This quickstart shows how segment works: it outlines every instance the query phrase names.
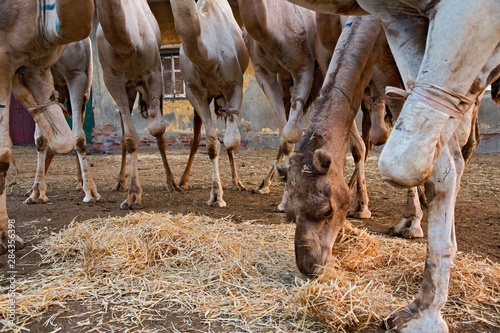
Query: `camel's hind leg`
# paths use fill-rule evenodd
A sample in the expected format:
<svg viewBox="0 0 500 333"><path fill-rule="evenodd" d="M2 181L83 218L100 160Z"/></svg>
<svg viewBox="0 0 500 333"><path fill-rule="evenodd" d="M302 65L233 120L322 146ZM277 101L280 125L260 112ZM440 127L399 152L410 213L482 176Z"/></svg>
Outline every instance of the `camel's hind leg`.
<svg viewBox="0 0 500 333"><path fill-rule="evenodd" d="M227 149L227 153L229 158L229 162L231 170L232 176L232 189L238 191L245 191L247 190L245 186L241 182L237 173L234 157L234 150L231 150Z"/></svg>
<svg viewBox="0 0 500 333"><path fill-rule="evenodd" d="M120 118L122 131L122 135L120 139L121 155L120 169L115 186L112 189L113 192L122 191L126 191L125 181L126 179L126 166L127 156L126 154L127 152L124 140L124 136L125 134L123 120L120 112Z"/></svg>
<svg viewBox="0 0 500 333"><path fill-rule="evenodd" d="M189 189L189 178L190 172L194 159L196 153L198 149L201 139L201 131L202 121L195 109L193 120L193 136L191 140L189 157L184 172L181 177L179 182L179 186L185 190Z"/></svg>
<svg viewBox="0 0 500 333"><path fill-rule="evenodd" d="M180 188L175 180L169 165L168 160L166 154L166 144L163 135L159 136L156 136L156 140L158 148L159 149L163 164L166 176L166 186L167 190L171 192L176 191L181 191L181 188Z"/></svg>

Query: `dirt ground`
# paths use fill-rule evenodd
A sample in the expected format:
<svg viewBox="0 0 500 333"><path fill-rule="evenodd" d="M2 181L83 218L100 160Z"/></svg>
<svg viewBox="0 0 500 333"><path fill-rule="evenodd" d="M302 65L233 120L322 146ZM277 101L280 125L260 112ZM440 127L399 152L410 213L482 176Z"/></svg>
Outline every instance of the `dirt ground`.
<svg viewBox="0 0 500 333"><path fill-rule="evenodd" d="M129 212L120 210L119 205L126 197L126 192L112 192L119 169L121 155L91 152L89 158L94 179L100 193L107 201L103 203L87 204L82 202L84 193L76 190L76 171L75 156L55 156L47 177L49 203L44 205L24 205L25 195L32 185L36 164L36 151L34 146L14 146L14 153L19 171L16 184L8 190L7 203L9 217L16 220L16 232L27 242L26 247L17 254L17 267L20 275L28 276L40 268L40 256L32 248L50 234L63 228L73 220L82 221L91 218L124 215ZM141 150L139 175L143 191L143 200L146 206L144 211L205 214L216 218L230 216L236 222L254 220L264 223L288 223L283 214L273 213L274 206L280 202L284 185L276 181L272 185L271 193L267 195L252 194L250 190L258 185L269 170L275 154L274 149L241 149L237 151L237 166L240 178L249 191L239 192L231 190L231 176L226 155L221 153L220 165L226 208L213 208L206 205L210 191L211 168L207 153L200 148L195 160L190 179L191 189L182 192L168 193L165 188L165 177L160 156L154 149ZM464 252L472 252L500 263L500 178L497 173L500 166L500 154L475 154L465 174L456 206L456 227L458 250ZM406 192L382 182L377 170L378 153L374 152L368 161L366 168L372 218L368 220L350 220L356 226L361 226L377 233L384 233L401 218ZM187 160L188 150L178 149L167 152L172 170L178 181ZM42 326L47 318L27 326L34 332L52 331L54 327ZM213 327L209 330L193 318L189 331L225 331ZM492 331L487 327L465 325L454 332ZM69 303L67 313L76 313L85 311L79 304ZM60 322L64 332L70 332L71 322L67 318L64 323ZM7 269L5 255L0 260L0 274ZM353 160L348 156L348 166L345 173L350 175ZM12 170L8 176L8 183L14 178ZM168 316L172 320L181 320L173 316ZM423 225L425 231L426 225L424 220Z"/></svg>

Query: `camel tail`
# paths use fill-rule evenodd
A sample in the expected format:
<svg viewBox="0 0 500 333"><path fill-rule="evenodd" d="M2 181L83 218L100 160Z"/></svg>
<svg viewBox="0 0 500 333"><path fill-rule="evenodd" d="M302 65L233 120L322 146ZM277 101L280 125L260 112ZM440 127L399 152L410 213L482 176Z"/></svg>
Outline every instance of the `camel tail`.
<svg viewBox="0 0 500 333"><path fill-rule="evenodd" d="M324 77L321 72L320 67L317 61L315 59L314 63L314 67L313 84L311 90L311 91L305 105L304 110L304 114L308 110L310 105L315 101L317 97L319 97L322 86L324 81Z"/></svg>

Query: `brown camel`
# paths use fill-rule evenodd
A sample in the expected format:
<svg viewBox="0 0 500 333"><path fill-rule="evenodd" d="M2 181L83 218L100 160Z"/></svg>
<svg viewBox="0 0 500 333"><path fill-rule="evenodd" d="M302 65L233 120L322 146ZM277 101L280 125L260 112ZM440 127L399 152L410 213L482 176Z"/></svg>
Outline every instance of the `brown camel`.
<svg viewBox="0 0 500 333"><path fill-rule="evenodd" d="M70 43L58 61L51 69L55 87L59 96L58 100L62 103L66 102L72 114L72 130L77 142L75 148L78 172L78 184L77 189L83 189L85 196L83 202L105 201L97 192L97 188L93 180L86 156L86 138L83 129L83 122L85 115L85 109L90 97L90 93L92 78L92 55L90 37L80 41ZM34 184L29 193L29 198L24 202L30 204L47 202L45 176L49 166L55 154L46 147L47 141L37 125L34 136L37 144L37 167Z"/></svg>
<svg viewBox="0 0 500 333"><path fill-rule="evenodd" d="M50 67L55 64L63 52L67 44L87 37L91 31L94 8L92 0L84 0L76 2L69 0L50 0L40 1L16 0L18 1L7 0L0 2L2 17L0 24L0 74L2 78L0 85L0 110L2 114L0 125L0 141L2 145L0 152L0 254L22 247L24 243L20 236L14 232L14 222L8 218L6 203L5 180L12 156L12 145L9 133L9 109L11 92L16 99L26 107L35 120L47 141L47 147L55 153L67 153L73 149L76 141L64 118L61 108L54 98L54 86Z"/></svg>
<svg viewBox="0 0 500 333"><path fill-rule="evenodd" d="M315 13L291 4L284 0L256 0L252 1L238 0L239 10L244 26L244 37L255 71L256 78L271 104L278 121L280 146L276 159L278 163L285 157L286 164L293 153L294 143L298 142L302 135L302 115L307 109L311 101L315 99L320 89L323 79L321 72L325 73L329 60L328 53L321 44L316 34ZM274 166L261 184L254 192L264 194L269 192L274 172ZM288 196L286 187L281 203L274 210L283 212Z"/></svg>
<svg viewBox="0 0 500 333"><path fill-rule="evenodd" d="M139 139L131 117L132 108L139 92L139 108L143 116L149 119L148 129L151 135L155 137L162 159L166 175L166 188L171 191L180 189L175 181L169 166L166 154L166 144L163 136L166 128L162 110L163 103L163 85L162 68L159 50L161 46L161 36L158 24L150 9L146 0L123 1L119 0L96 0L99 25L96 33L99 59L103 69L103 77L107 88L119 108L122 127L122 137L121 141L122 155L122 162L115 190L123 189L125 184L125 175L126 153L130 153L131 165L131 179L127 199L121 203L120 209L139 209L144 207L142 200L142 189L139 182L138 173L138 151Z"/></svg>
<svg viewBox="0 0 500 333"><path fill-rule="evenodd" d="M216 114L225 118L226 122L226 131L224 137L224 145L227 150L230 162L232 174L233 188L237 190L246 190L237 175L234 159L234 151L240 144L240 134L238 128L238 118L243 96L243 74L248 65L249 57L242 36L241 30L233 16L232 11L226 0L204 0L196 2L192 0L170 0L175 20L175 26L182 43L180 54L180 61L183 78L186 84L186 95L195 109L194 118L194 134L191 144L190 156L185 170L181 178L180 185L187 189L190 169L200 141L200 133L202 122L205 126L208 153L212 164L212 187L208 205L222 207L226 206L219 174L218 162L219 158L220 146L211 117L210 103L214 100Z"/></svg>
<svg viewBox="0 0 500 333"><path fill-rule="evenodd" d="M387 320L388 327L401 332L447 332L448 328L441 315L441 310L447 300L451 268L457 248L454 227L454 207L464 169L466 164L460 148L472 135L474 112L486 87L497 80L500 75L500 23L496 15L500 10L500 2L492 0L480 0L472 2L458 2L450 0L427 1L319 0L291 0L295 2L336 14L355 14L370 13L380 19L400 72L403 76L407 91L388 89L388 94L396 94L407 98L404 106L379 159L379 168L384 180L394 185L407 188L424 184L429 201L429 220L427 254L423 280L417 299ZM333 243L331 239L322 245L328 250ZM322 262L317 255L310 267ZM308 256L303 252L299 257Z"/></svg>

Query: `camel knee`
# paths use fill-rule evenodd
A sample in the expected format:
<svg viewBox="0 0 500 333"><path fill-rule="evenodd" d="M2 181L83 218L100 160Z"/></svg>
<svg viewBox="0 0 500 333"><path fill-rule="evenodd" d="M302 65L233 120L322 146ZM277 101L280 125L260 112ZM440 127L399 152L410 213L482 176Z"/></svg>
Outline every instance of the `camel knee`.
<svg viewBox="0 0 500 333"><path fill-rule="evenodd" d="M123 140L123 141L125 148L128 153L134 153L137 149L137 139L133 136L127 135Z"/></svg>
<svg viewBox="0 0 500 333"><path fill-rule="evenodd" d="M38 151L42 151L46 148L47 144L47 139L42 136L37 136L35 140L35 144Z"/></svg>
<svg viewBox="0 0 500 333"><path fill-rule="evenodd" d="M77 139L76 146L75 146L78 153L80 153L84 154L86 151L86 138L84 137L78 137Z"/></svg>
<svg viewBox="0 0 500 333"><path fill-rule="evenodd" d="M210 159L212 160L218 157L219 156L220 148L220 143L217 138L216 136L214 137L207 137L207 151Z"/></svg>

